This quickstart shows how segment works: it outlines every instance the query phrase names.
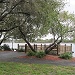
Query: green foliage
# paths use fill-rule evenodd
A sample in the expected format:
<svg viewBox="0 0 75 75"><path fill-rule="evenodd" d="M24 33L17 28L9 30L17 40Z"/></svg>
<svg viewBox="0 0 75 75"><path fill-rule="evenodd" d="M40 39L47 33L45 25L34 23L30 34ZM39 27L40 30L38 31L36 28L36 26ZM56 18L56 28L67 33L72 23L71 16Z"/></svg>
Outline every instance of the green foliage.
<svg viewBox="0 0 75 75"><path fill-rule="evenodd" d="M40 30L41 34L43 35L44 34L51 33L52 35L52 29L54 33L55 31L55 35L57 31L58 32L57 30L61 28L58 26L60 26L58 22L58 19L59 11L57 10L59 6L60 8L61 4L59 1L53 0L49 0L48 2L42 3L45 5L43 7L45 8L42 8L43 14L45 14L44 17L43 22L44 20L44 23ZM55 10L55 11L54 12L54 10Z"/></svg>
<svg viewBox="0 0 75 75"><path fill-rule="evenodd" d="M6 51L10 51L11 50L9 46L10 45L4 44L2 47L3 50Z"/></svg>
<svg viewBox="0 0 75 75"><path fill-rule="evenodd" d="M25 24L23 24L21 25L22 29L22 31L25 35L27 38L27 40L33 42L35 38L42 34L43 35L47 33L48 33L48 31L50 27L49 25L52 25L53 27L52 22L53 24L56 19L54 18L57 18L58 10L57 12L58 6L59 8L61 4L60 1L56 0L46 0L48 1L42 0L27 0L27 2L20 3L13 11L14 12L19 12L19 11L25 13L27 12L25 11L29 12L26 14L22 14L21 12L21 16L20 14L15 14L15 16L13 12L13 14L9 14L9 15L1 25L3 26L0 26L1 29L10 29L12 27L18 25L16 26L20 26L21 22L22 24L24 20L26 20ZM8 33L10 35L8 36L13 35L14 35L15 38L23 38L20 34L19 30L17 28ZM18 0L16 1L9 0L11 1L8 2L12 4L7 4L6 7L8 7L9 10L11 6L12 8L13 4L16 4L14 3L18 2ZM4 4L3 7L5 7ZM26 17L29 16L28 18Z"/></svg>
<svg viewBox="0 0 75 75"><path fill-rule="evenodd" d="M30 51L26 54L29 56L36 56L37 58L41 58L45 56L46 55L45 52L36 52L36 53L32 51Z"/></svg>
<svg viewBox="0 0 75 75"><path fill-rule="evenodd" d="M46 55L45 52L37 52L36 55L37 58L42 58Z"/></svg>
<svg viewBox="0 0 75 75"><path fill-rule="evenodd" d="M16 50L19 52L24 52L24 49L20 48L22 49Z"/></svg>
<svg viewBox="0 0 75 75"><path fill-rule="evenodd" d="M72 57L72 53L71 52L67 52L62 54L58 57L65 59L71 59Z"/></svg>
<svg viewBox="0 0 75 75"><path fill-rule="evenodd" d="M30 51L26 54L29 56L35 56L36 53L32 51Z"/></svg>

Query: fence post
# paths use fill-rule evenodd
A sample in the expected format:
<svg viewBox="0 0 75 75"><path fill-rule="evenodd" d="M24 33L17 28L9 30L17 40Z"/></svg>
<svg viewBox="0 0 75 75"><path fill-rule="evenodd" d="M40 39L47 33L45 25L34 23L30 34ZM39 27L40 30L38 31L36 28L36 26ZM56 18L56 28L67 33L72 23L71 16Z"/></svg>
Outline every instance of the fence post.
<svg viewBox="0 0 75 75"><path fill-rule="evenodd" d="M46 44L44 44L44 51L46 48Z"/></svg>
<svg viewBox="0 0 75 75"><path fill-rule="evenodd" d="M19 49L19 43L18 45L18 51Z"/></svg>
<svg viewBox="0 0 75 75"><path fill-rule="evenodd" d="M66 43L65 45L65 53L66 51Z"/></svg>
<svg viewBox="0 0 75 75"><path fill-rule="evenodd" d="M42 43L41 45L41 51L42 49Z"/></svg>
<svg viewBox="0 0 75 75"><path fill-rule="evenodd" d="M25 54L27 51L27 44L25 44Z"/></svg>
<svg viewBox="0 0 75 75"><path fill-rule="evenodd" d="M59 45L57 43L57 56L59 54L58 51L58 49Z"/></svg>
<svg viewBox="0 0 75 75"><path fill-rule="evenodd" d="M35 47L35 43L34 46L34 51L36 48Z"/></svg>
<svg viewBox="0 0 75 75"><path fill-rule="evenodd" d="M36 48L36 52L37 50L37 44L35 46Z"/></svg>
<svg viewBox="0 0 75 75"><path fill-rule="evenodd" d="M34 43L34 50L37 50L37 44L35 45Z"/></svg>
<svg viewBox="0 0 75 75"><path fill-rule="evenodd" d="M71 53L72 51L72 43L71 45Z"/></svg>

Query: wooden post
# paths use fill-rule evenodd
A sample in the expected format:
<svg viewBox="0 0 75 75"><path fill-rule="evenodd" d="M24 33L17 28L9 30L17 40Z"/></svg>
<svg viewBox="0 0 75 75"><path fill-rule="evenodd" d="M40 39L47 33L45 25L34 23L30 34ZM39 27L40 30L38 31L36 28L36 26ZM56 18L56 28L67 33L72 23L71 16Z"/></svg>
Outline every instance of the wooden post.
<svg viewBox="0 0 75 75"><path fill-rule="evenodd" d="M37 50L37 44L35 45L34 43L34 50Z"/></svg>
<svg viewBox="0 0 75 75"><path fill-rule="evenodd" d="M59 44L58 46L57 44L57 56L59 54L58 51Z"/></svg>
<svg viewBox="0 0 75 75"><path fill-rule="evenodd" d="M36 47L36 51L37 49L37 44L35 45Z"/></svg>
<svg viewBox="0 0 75 75"><path fill-rule="evenodd" d="M36 45L34 43L34 50L36 50Z"/></svg>
<svg viewBox="0 0 75 75"><path fill-rule="evenodd" d="M41 45L41 51L42 49L42 43Z"/></svg>
<svg viewBox="0 0 75 75"><path fill-rule="evenodd" d="M44 44L44 51L46 48L46 44Z"/></svg>
<svg viewBox="0 0 75 75"><path fill-rule="evenodd" d="M27 51L27 44L25 44L25 54Z"/></svg>
<svg viewBox="0 0 75 75"><path fill-rule="evenodd" d="M71 53L72 51L72 43L71 45Z"/></svg>
<svg viewBox="0 0 75 75"><path fill-rule="evenodd" d="M65 50L64 50L66 53L66 43L65 46Z"/></svg>
<svg viewBox="0 0 75 75"><path fill-rule="evenodd" d="M18 51L19 49L19 43L18 45Z"/></svg>

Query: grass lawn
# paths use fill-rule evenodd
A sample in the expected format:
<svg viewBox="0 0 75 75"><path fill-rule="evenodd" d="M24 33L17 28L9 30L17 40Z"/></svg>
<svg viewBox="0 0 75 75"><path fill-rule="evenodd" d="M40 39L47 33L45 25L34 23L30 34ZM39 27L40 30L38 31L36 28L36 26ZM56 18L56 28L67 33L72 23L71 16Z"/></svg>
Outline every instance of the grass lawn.
<svg viewBox="0 0 75 75"><path fill-rule="evenodd" d="M69 67L63 66L58 66L46 64L29 64L17 63L13 63L9 62L11 63L5 62L0 62L0 75L75 75L75 67L67 66Z"/></svg>

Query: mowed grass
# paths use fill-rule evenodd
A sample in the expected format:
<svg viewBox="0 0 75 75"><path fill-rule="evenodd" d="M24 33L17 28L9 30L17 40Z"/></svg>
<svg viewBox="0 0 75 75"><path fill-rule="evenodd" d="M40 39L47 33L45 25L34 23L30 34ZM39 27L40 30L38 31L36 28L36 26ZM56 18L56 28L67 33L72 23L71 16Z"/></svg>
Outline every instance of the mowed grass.
<svg viewBox="0 0 75 75"><path fill-rule="evenodd" d="M13 63L9 62L11 63L7 62L0 62L0 75L75 75L75 67L67 66L69 67L65 66L58 66L47 64L29 64L17 63Z"/></svg>

